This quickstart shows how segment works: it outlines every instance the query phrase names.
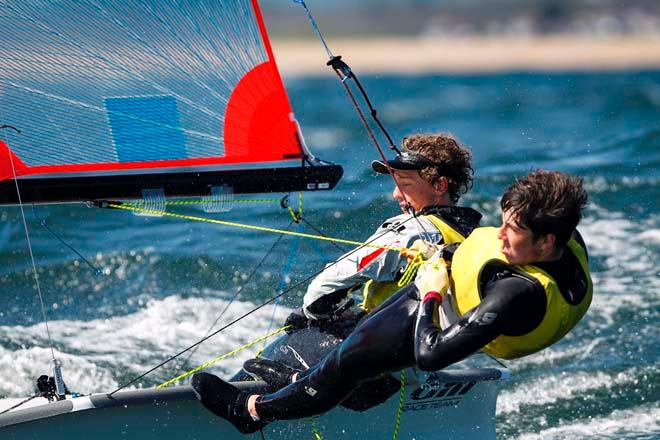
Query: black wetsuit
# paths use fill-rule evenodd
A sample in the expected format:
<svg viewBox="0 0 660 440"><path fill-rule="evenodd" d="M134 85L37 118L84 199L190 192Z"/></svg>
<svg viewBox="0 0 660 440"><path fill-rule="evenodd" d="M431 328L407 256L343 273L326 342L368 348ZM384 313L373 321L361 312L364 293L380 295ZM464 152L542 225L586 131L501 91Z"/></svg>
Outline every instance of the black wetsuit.
<svg viewBox="0 0 660 440"><path fill-rule="evenodd" d="M361 321L350 335L318 364L302 373L297 381L276 392L260 396L255 403L257 411L262 420L292 419L316 415L329 410L344 400L359 385L388 373L416 365L423 370L438 370L454 363L479 350L500 335L520 335L528 333L541 323L546 310L546 298L544 292L527 279L515 274L504 265L497 265L484 279L483 299L480 304L443 331L433 317L438 306L436 299L431 299L421 306L417 290L413 284L398 292ZM536 264L557 280L562 292L579 292L579 289L566 289L579 279L569 274L575 274L575 262L569 252L564 252L564 256L554 263Z"/></svg>

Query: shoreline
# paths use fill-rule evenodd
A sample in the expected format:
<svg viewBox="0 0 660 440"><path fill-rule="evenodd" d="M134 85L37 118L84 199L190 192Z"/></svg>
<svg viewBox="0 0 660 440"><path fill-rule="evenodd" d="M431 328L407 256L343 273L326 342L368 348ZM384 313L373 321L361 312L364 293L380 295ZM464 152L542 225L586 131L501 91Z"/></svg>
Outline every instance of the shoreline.
<svg viewBox="0 0 660 440"><path fill-rule="evenodd" d="M520 37L474 37L466 38L414 37L352 38L332 39L328 43L335 54L341 54L358 74L394 74L413 75L437 73L460 74L524 71L613 71L660 69L660 38L640 37L612 37L599 39L575 36ZM305 40L273 39L272 44L278 66L283 76L313 76L327 74L330 68L326 66L327 56L321 43L315 39Z"/></svg>

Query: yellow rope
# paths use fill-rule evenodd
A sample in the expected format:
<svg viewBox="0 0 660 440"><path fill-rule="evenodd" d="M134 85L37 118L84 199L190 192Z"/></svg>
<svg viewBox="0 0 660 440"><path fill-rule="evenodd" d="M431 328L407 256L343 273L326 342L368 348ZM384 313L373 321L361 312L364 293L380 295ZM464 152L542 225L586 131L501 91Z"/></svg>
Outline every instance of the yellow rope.
<svg viewBox="0 0 660 440"><path fill-rule="evenodd" d="M310 418L309 421L311 425L312 429L312 432L314 436L314 440L323 440L323 438L317 426L315 418Z"/></svg>
<svg viewBox="0 0 660 440"><path fill-rule="evenodd" d="M412 282L419 268L424 262L423 253L419 252L412 261L409 262L403 274L398 283L398 287L403 287L407 285Z"/></svg>
<svg viewBox="0 0 660 440"><path fill-rule="evenodd" d="M287 204L285 205L288 211L294 222L299 223L302 217L303 211L303 193L299 192L298 208L298 212L296 213L293 209L292 207Z"/></svg>
<svg viewBox="0 0 660 440"><path fill-rule="evenodd" d="M298 223L300 219L299 218L293 209L289 206L287 206L287 209L291 217L294 222Z"/></svg>
<svg viewBox="0 0 660 440"><path fill-rule="evenodd" d="M397 410L394 429L393 431L392 440L397 440L399 433L400 425L404 402L405 394L405 370L401 370L401 379L400 377L401 384L399 396L399 404Z"/></svg>
<svg viewBox="0 0 660 440"><path fill-rule="evenodd" d="M168 200L164 203L169 206L180 205L200 205L208 203L208 201L198 200ZM280 199L235 199L230 202L233 203L280 203ZM135 201L131 202L125 202L125 204L133 206L139 206L147 204L147 202L141 201Z"/></svg>
<svg viewBox="0 0 660 440"><path fill-rule="evenodd" d="M336 238L322 236L264 227L220 220L167 212L150 209L142 208L126 204L109 203L108 206L113 208L164 216L186 220L204 222L264 232L268 232L319 240L347 244L356 246L376 248L401 252L404 248L365 243L361 242Z"/></svg>
<svg viewBox="0 0 660 440"><path fill-rule="evenodd" d="M269 333L236 349L232 351L217 357L195 368L184 373L157 386L158 389L166 387L187 377L202 370L219 361L230 357L263 341L284 331L291 326L284 326Z"/></svg>

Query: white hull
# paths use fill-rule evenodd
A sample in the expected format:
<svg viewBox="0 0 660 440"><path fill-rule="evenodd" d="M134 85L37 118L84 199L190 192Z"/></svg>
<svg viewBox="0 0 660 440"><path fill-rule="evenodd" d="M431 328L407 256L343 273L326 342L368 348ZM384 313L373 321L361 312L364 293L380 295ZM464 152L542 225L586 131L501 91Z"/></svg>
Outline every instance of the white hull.
<svg viewBox="0 0 660 440"><path fill-rule="evenodd" d="M189 386L180 386L161 390L151 389L119 392L109 398L104 393L14 410L0 416L0 438L7 440L41 439L62 440L88 439L99 440L124 438L128 439L227 440L251 438L261 438L259 433L247 436L238 433L230 424L208 412L197 400ZM399 434L399 439L495 439L495 411L499 380L506 378L507 371L495 369L473 369L440 372L414 379L408 374ZM392 437L399 400L398 392L385 403L364 412L351 411L340 407L316 419L316 425L324 439L341 439L380 440ZM313 438L311 421L307 420L273 422L264 429L264 435L267 440ZM237 385L244 387L255 387L258 383L242 382ZM12 406L0 400L0 410Z"/></svg>

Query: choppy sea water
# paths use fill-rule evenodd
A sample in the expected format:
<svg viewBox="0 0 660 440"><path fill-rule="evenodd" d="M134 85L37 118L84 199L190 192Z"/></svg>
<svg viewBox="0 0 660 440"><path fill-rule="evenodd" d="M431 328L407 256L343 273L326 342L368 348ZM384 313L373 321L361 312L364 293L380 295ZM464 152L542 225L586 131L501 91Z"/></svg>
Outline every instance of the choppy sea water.
<svg viewBox="0 0 660 440"><path fill-rule="evenodd" d="M500 395L497 416L499 439L660 439L660 240L660 72L635 73L543 74L511 74L476 76L366 77L362 80L395 139L414 132L450 131L474 151L476 175L474 187L461 201L483 212L485 225L499 222L498 197L514 177L538 166L583 175L591 200L580 228L588 245L595 288L594 303L584 320L564 340L539 354L507 363L513 374ZM332 244L283 238L253 276L249 276L279 236L165 218L139 217L123 212L97 210L78 205L36 207L25 211L56 356L63 361L65 380L71 390L84 393L113 389L201 338L224 311L215 328L231 321L277 293L280 286L292 287L341 254ZM366 238L384 218L397 213L388 178L372 174L368 163L377 156L334 75L321 78L285 78L287 89L311 150L319 157L345 166L345 177L334 191L303 195L305 219L327 235L358 240ZM0 208L0 398L31 395L35 378L48 372L50 354L19 209ZM194 366L247 342L277 326L301 300L305 283L289 292L276 306L269 306L231 327L197 349L187 365ZM199 215L286 229L291 217L277 203L237 205L227 214L207 214L187 208L179 209ZM213 367L220 375L234 372L253 351L247 351ZM98 275L40 225L40 219L102 272ZM141 386L152 386L180 371L180 363L148 375ZM295 208L297 195L290 197Z"/></svg>

